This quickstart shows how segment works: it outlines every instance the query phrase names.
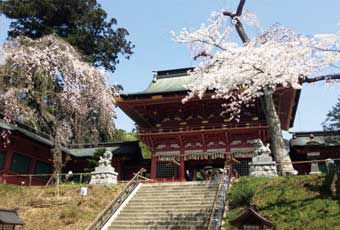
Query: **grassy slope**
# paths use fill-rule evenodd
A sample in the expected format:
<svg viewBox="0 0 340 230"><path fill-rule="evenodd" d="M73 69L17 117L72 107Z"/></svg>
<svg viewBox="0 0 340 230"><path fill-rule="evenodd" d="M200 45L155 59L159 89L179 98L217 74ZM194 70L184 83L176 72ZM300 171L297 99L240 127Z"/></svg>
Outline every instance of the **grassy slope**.
<svg viewBox="0 0 340 230"><path fill-rule="evenodd" d="M26 223L24 229L26 230L30 229L35 230L46 229L53 230L62 229L68 230L83 229L94 220L98 213L106 206L108 202L112 200L122 188L122 184L110 188L103 186L96 186L88 190L88 197L80 197L80 185L65 185L61 186L61 197L68 197L67 201L62 202L54 200L49 200L54 196L55 189L51 188L43 189L43 187L24 187L0 184L0 208L19 208L18 212L20 216ZM41 198L37 196L43 191ZM46 203L48 206L44 207Z"/></svg>
<svg viewBox="0 0 340 230"><path fill-rule="evenodd" d="M330 196L324 195L320 192L323 176L312 175L312 176L281 177L272 179L266 178L253 178L247 177L239 179L256 186L256 193L252 200L252 204L258 208L259 213L276 224L276 229L285 229L289 230L298 229L328 229L333 230L340 229L340 201L331 198ZM239 207L230 210L227 215L227 221L236 217L243 208ZM231 189L238 189L239 182L236 182ZM226 229L233 229L229 224Z"/></svg>

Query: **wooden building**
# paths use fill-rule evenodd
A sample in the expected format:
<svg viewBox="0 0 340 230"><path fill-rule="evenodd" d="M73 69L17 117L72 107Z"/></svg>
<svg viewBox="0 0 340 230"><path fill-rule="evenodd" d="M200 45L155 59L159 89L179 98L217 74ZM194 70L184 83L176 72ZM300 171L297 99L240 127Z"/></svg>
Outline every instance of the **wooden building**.
<svg viewBox="0 0 340 230"><path fill-rule="evenodd" d="M187 73L190 68L179 69L160 71L156 72L154 78L147 89L139 93L123 94L115 100L118 105L138 126L140 140L146 144L152 152L151 167L151 178L159 181L191 179L197 177L199 171L207 167L223 167L225 160L232 157L237 159L241 162L236 167L240 175L248 175L248 163L253 155L254 147L253 143L254 139L261 138L265 144L271 141L268 132L268 127L259 99L248 108L242 110L240 122L230 121L223 111L222 105L225 101L218 99L212 99L210 94L200 99L192 99L183 105L182 100L188 93L184 86L194 79ZM275 92L274 99L281 122L282 129L288 130L293 124L300 91L289 88L284 88Z"/></svg>
<svg viewBox="0 0 340 230"><path fill-rule="evenodd" d="M46 183L46 176L36 177L19 176L21 175L32 174L50 174L52 171L52 154L49 152L53 144L48 138L48 136L20 123L12 124L8 124L0 119L0 132L5 131L9 133L9 143L0 138L0 183L18 184L25 185L42 185ZM66 148L64 148L64 159L68 152Z"/></svg>
<svg viewBox="0 0 340 230"><path fill-rule="evenodd" d="M7 123L0 119L0 134L3 130L9 133L9 143L0 138L0 183L24 185L45 185L50 176L36 176L33 174L52 174L53 170L53 157L51 151L53 144L49 139L47 135L36 130L30 127L17 122L15 125ZM91 159L98 148L105 148L113 153L112 165L117 169L115 170L119 173L118 180L128 180L132 178L134 173L145 167L150 172L150 160L143 158L138 140L129 142L102 143L96 145L90 144L69 146L62 148L63 152L63 159L64 165L63 170L64 174L70 171L74 173L86 173L90 172L89 165L89 159ZM87 178L83 176L83 182Z"/></svg>
<svg viewBox="0 0 340 230"><path fill-rule="evenodd" d="M150 167L151 163L150 159L144 159L141 149L139 145L139 141L119 141L121 142L104 143L100 143L95 145L91 144L76 145L72 145L68 146L69 150L72 155L72 159L70 164L63 170L72 170L72 172L89 172L88 167L88 160L92 158L97 150L105 148L106 151L112 152L112 165L115 169L118 174L117 179L121 181L131 180L135 173L139 171L142 168L146 169L146 173L150 172ZM76 163L77 168L73 167Z"/></svg>
<svg viewBox="0 0 340 230"><path fill-rule="evenodd" d="M310 131L306 132L293 132L293 137L290 141L290 154L292 161L297 162L309 161L314 160L324 160L329 158L334 159L339 159L335 161L339 168L340 166L340 131ZM294 165L294 169L298 170L299 174L308 174L311 170L311 163L298 163ZM319 163L319 167L322 172L326 172L325 164L323 163Z"/></svg>
<svg viewBox="0 0 340 230"><path fill-rule="evenodd" d="M269 220L257 213L254 208L250 207L242 211L242 212L239 216L234 219L229 221L230 224L237 227L238 229L243 230L271 230L275 228L274 224Z"/></svg>
<svg viewBox="0 0 340 230"><path fill-rule="evenodd" d="M13 230L17 227L15 226L21 226L25 225L24 221L20 218L17 212L17 209L6 209L0 208L0 230Z"/></svg>

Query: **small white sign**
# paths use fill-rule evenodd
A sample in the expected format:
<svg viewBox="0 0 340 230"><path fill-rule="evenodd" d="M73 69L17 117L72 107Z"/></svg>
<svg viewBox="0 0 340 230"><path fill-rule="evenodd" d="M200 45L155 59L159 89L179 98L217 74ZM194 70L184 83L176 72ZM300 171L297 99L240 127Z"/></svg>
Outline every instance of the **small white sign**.
<svg viewBox="0 0 340 230"><path fill-rule="evenodd" d="M83 196L87 196L88 192L88 187L81 187L80 191L80 195Z"/></svg>
<svg viewBox="0 0 340 230"><path fill-rule="evenodd" d="M307 156L320 156L320 152L309 152L308 151Z"/></svg>

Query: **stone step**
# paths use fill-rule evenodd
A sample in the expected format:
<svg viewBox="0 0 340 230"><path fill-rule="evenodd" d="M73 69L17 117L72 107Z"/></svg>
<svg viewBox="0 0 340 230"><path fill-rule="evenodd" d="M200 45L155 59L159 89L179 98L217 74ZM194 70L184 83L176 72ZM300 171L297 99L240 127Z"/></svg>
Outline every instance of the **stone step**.
<svg viewBox="0 0 340 230"><path fill-rule="evenodd" d="M130 216L140 217L142 216L149 217L151 216L155 218L160 218L172 216L179 217L198 216L209 216L210 214L210 210L203 210L199 211L195 210L186 210L184 213L183 211L179 212L173 211L159 212L136 212L132 211L126 212L128 211L124 210L120 213L119 214L119 218L122 217L132 217Z"/></svg>
<svg viewBox="0 0 340 230"><path fill-rule="evenodd" d="M169 189L149 188L141 189L141 193L142 191L151 192L160 192L158 191L166 192L164 191L169 192L187 192L204 191L208 192L209 191L217 189L215 188L217 187L213 187L211 188L189 188L191 189L185 188L171 188L173 189L167 188Z"/></svg>
<svg viewBox="0 0 340 230"><path fill-rule="evenodd" d="M143 195L144 196L160 196L165 197L182 196L197 196L215 194L217 190L218 189L210 189L212 190L204 191L188 191L190 192L183 191L179 192L175 192L161 191L163 190L150 192L148 191L138 191L136 195L137 196Z"/></svg>
<svg viewBox="0 0 340 230"><path fill-rule="evenodd" d="M133 207L127 208L127 207L120 212L120 214L130 214L130 213L135 215L144 214L148 214L152 215L172 213L173 214L181 214L200 213L210 213L212 208L212 206L211 204L209 208L200 208L196 207L184 208L175 207L172 209L151 209L153 210L147 209L134 209Z"/></svg>
<svg viewBox="0 0 340 230"><path fill-rule="evenodd" d="M165 199L169 200L169 199L173 200L177 200L194 199L203 199L208 198L215 197L216 192L214 192L210 194L204 194L198 195L200 194L192 195L185 195L185 196L180 194L176 195L176 194L170 196L154 195L144 195L136 194L134 198L135 199L142 199L142 198L146 200L156 200Z"/></svg>
<svg viewBox="0 0 340 230"><path fill-rule="evenodd" d="M219 183L215 181L192 181L190 182L169 182L151 183L143 183L144 187L154 187L158 186L163 187L179 187L184 186L188 187L193 186L207 186L216 185Z"/></svg>
<svg viewBox="0 0 340 230"><path fill-rule="evenodd" d="M218 187L216 186L175 186L169 187L171 186L166 187L158 186L150 187L152 186L143 186L143 189L148 190L156 190L160 188L163 190L176 190L174 191L183 190L204 190Z"/></svg>
<svg viewBox="0 0 340 230"><path fill-rule="evenodd" d="M215 196L216 192L216 189L215 191L203 192L197 192L191 193L193 192L183 193L178 193L180 192L174 193L159 192L157 193L135 193L137 194L133 197L135 198L144 197L149 199L152 198L165 198L170 199L183 198L202 198Z"/></svg>
<svg viewBox="0 0 340 230"><path fill-rule="evenodd" d="M148 208L159 207L169 207L169 208L181 206L188 207L199 207L212 206L212 202L203 201L189 202L182 202L182 204L179 204L178 201L170 201L156 202L150 203L152 202L145 202L131 201L131 203L126 207L134 206L138 207L139 206L144 206Z"/></svg>
<svg viewBox="0 0 340 230"><path fill-rule="evenodd" d="M114 230L126 229L133 230L170 230L168 229L175 230L206 230L207 228L206 226L202 226L202 224L189 226L168 225L162 226L140 226L136 226L125 224L115 224L110 227L109 228L109 229Z"/></svg>
<svg viewBox="0 0 340 230"><path fill-rule="evenodd" d="M165 196L181 195L185 196L192 195L197 195L201 194L201 195L214 193L218 190L216 189L210 189L208 190L203 190L187 191L183 190L177 191L157 190L153 191L143 190L138 191L137 195L148 195Z"/></svg>
<svg viewBox="0 0 340 230"><path fill-rule="evenodd" d="M178 183L144 184L135 195L121 211L111 225L110 229L155 229L159 230L166 229L177 229L181 230L192 229L206 229L208 221L217 189L217 184L213 184L205 182L200 182Z"/></svg>
<svg viewBox="0 0 340 230"><path fill-rule="evenodd" d="M207 186L201 187L197 186L195 187L169 187L165 188L159 187L143 187L143 190L159 190L161 188L163 190L167 190L167 191L171 190L175 191L184 190L207 190L216 188L218 186Z"/></svg>
<svg viewBox="0 0 340 230"><path fill-rule="evenodd" d="M171 187L204 187L215 186L219 183L212 182L208 183L205 182L201 183L190 183L192 184L184 183L143 183L144 187L160 187L164 188Z"/></svg>
<svg viewBox="0 0 340 230"><path fill-rule="evenodd" d="M170 226L168 225L175 226L203 226L207 225L206 221L166 221L162 222L156 221L134 221L128 220L130 221L120 221L120 220L112 223L111 227L113 227L119 225L127 225L136 227L139 226L146 227L146 226L150 227L155 226Z"/></svg>
<svg viewBox="0 0 340 230"><path fill-rule="evenodd" d="M137 202L131 201L131 203L130 204L126 206L126 208L135 207L135 208L140 207L145 207L145 209L150 209L159 207L165 210L169 210L174 209L180 207L196 207L197 210L207 207L212 207L212 202L206 202L204 201L195 203L185 202L187 203L178 204L178 202L171 202L171 201L155 203L141 202Z"/></svg>
<svg viewBox="0 0 340 230"><path fill-rule="evenodd" d="M137 213L123 212L119 213L117 220L118 219L125 217L130 217L133 219L139 217L145 217L149 218L150 217L156 218L160 218L179 217L177 218L186 217L205 217L209 216L211 212L203 212L196 211L192 212L169 212L151 213Z"/></svg>
<svg viewBox="0 0 340 230"><path fill-rule="evenodd" d="M151 215L166 214L178 215L182 215L202 213L210 213L212 208L211 204L209 207L205 208L198 208L196 207L189 210L188 209L177 207L179 208L169 209L156 207L155 206L154 211L149 211L148 209L142 208L135 208L135 209L131 207L129 208L127 208L121 211L120 214L132 214L137 216L138 215L144 215L144 213L147 213Z"/></svg>
<svg viewBox="0 0 340 230"><path fill-rule="evenodd" d="M136 205L126 206L125 209L128 210L133 209L146 210L150 210L151 208L155 210L159 209L160 210L180 210L184 209L185 210L189 208L196 208L196 210L203 210L212 208L212 204L202 204L198 206L193 206L189 204L182 205L178 204L179 205L173 205L169 207L169 205L155 204L157 205L148 206L140 204Z"/></svg>
<svg viewBox="0 0 340 230"><path fill-rule="evenodd" d="M172 185L157 185L145 184L144 183L143 188L147 189L151 189L155 188L156 189L160 188L165 189L197 189L203 189L208 188L217 187L217 184L213 184L197 185L178 185L180 186Z"/></svg>
<svg viewBox="0 0 340 230"><path fill-rule="evenodd" d="M157 202L168 201L187 202L192 202L206 200L210 200L208 201L214 200L215 196L215 194L212 196L193 196L195 197L189 196L174 196L173 198L169 197L161 197L155 196L157 197L147 196L138 196L134 197L133 201L138 201Z"/></svg>
<svg viewBox="0 0 340 230"><path fill-rule="evenodd" d="M131 222L131 220L138 222L140 221L141 222L143 221L148 222L152 221L153 222L174 222L196 221L200 222L207 221L209 217L209 215L190 215L186 216L180 215L181 216L176 215L172 216L173 215L170 215L166 216L123 216L119 216L119 221Z"/></svg>

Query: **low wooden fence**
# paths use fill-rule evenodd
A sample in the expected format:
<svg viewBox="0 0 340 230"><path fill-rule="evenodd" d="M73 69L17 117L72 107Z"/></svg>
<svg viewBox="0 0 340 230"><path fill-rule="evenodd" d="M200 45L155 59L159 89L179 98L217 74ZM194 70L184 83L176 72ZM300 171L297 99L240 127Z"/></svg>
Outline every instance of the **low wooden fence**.
<svg viewBox="0 0 340 230"><path fill-rule="evenodd" d="M7 184L14 184L26 186L46 185L47 183L50 185L54 185L55 175L53 174L0 174L0 183ZM74 173L70 174L66 173L62 173L64 174L60 174L62 182L65 183L84 184L82 183L88 184L90 180L91 174L92 173ZM128 181L118 181L124 183Z"/></svg>

